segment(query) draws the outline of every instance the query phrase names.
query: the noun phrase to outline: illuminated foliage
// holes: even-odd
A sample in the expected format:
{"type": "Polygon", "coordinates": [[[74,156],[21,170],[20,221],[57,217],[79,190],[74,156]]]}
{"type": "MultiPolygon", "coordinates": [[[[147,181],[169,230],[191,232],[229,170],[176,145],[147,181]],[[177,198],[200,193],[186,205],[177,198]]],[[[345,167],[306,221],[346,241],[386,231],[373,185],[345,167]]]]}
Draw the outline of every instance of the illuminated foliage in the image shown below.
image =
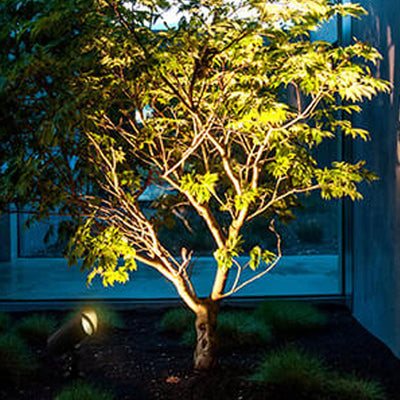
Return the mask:
{"type": "Polygon", "coordinates": [[[182,248],[181,254],[172,254],[160,240],[158,227],[173,214],[184,220],[188,209],[200,215],[215,241],[217,267],[210,301],[214,302],[234,293],[269,271],[280,260],[280,237],[274,226],[274,219],[289,215],[299,194],[319,190],[323,198],[361,198],[357,185],[363,180],[372,181],[374,177],[361,162],[336,161],[329,166],[318,165],[314,150],[321,142],[342,134],[354,139],[368,139],[368,132],[351,124],[351,114],[361,111],[360,102],[389,89],[388,83],[372,76],[371,67],[382,57],[372,46],[355,40],[349,47],[310,39],[310,34],[335,17],[359,17],[366,12],[357,4],[339,4],[326,0],[299,0],[232,2],[218,0],[180,1],[175,6],[180,18],[176,26],[162,25],[163,17],[173,4],[163,0],[124,2],[117,0],[1,0],[0,5],[0,73],[1,197],[3,205],[13,202],[21,206],[29,204],[35,217],[40,218],[56,213],[72,217],[75,232],[68,249],[71,263],[83,259],[83,268],[90,270],[89,281],[99,274],[105,285],[127,281],[131,270],[136,269],[136,261],[155,269],[174,284],[183,300],[198,315],[212,304],[197,297],[188,272],[193,263],[193,249],[182,248]],[[253,248],[248,264],[240,264],[242,226],[256,217],[265,218],[276,238],[276,249],[253,248]],[[151,212],[145,210],[139,197],[154,185],[163,189],[163,198],[158,200],[159,207],[151,212]],[[237,276],[231,288],[226,287],[228,275],[235,268],[237,276]],[[254,270],[254,277],[242,281],[242,271],[247,268],[254,270]]]}

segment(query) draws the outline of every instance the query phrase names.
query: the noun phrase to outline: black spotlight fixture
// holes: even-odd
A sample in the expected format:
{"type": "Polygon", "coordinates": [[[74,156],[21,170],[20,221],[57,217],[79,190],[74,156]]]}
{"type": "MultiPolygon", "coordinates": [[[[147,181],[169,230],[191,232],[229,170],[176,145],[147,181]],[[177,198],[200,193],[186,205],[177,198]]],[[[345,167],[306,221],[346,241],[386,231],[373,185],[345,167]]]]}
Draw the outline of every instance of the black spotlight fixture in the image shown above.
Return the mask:
{"type": "Polygon", "coordinates": [[[86,308],[76,314],[59,329],[48,338],[47,343],[47,350],[50,355],[61,355],[69,352],[73,352],[78,345],[84,340],[94,335],[98,329],[98,318],[96,312],[91,308],[86,308]]]}

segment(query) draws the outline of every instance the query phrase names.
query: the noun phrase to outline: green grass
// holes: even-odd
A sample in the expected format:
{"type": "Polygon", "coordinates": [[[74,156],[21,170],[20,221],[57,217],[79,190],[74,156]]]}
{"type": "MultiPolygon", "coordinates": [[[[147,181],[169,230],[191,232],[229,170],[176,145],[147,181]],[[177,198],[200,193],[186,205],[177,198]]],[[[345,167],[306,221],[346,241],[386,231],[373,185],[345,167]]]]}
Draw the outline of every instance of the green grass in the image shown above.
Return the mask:
{"type": "Polygon", "coordinates": [[[260,363],[251,379],[252,380],[260,381],[282,385],[290,386],[293,390],[305,390],[310,391],[317,390],[324,386],[326,382],[326,368],[324,364],[321,360],[306,353],[291,347],[276,351],[270,354],[260,363]]]}
{"type": "Polygon", "coordinates": [[[22,338],[14,333],[0,334],[0,375],[3,379],[7,379],[15,382],[32,374],[37,366],[36,362],[31,355],[22,338]]]}
{"type": "Polygon", "coordinates": [[[91,384],[83,382],[78,381],[70,385],[62,390],[55,398],[55,400],[112,400],[113,396],[108,392],[98,388],[91,384]]]}
{"type": "Polygon", "coordinates": [[[217,331],[221,348],[227,347],[230,348],[240,346],[263,344],[269,343],[272,339],[272,335],[271,328],[262,321],[257,319],[251,314],[240,312],[222,312],[218,317],[217,331]]]}
{"type": "Polygon", "coordinates": [[[16,324],[14,328],[17,333],[29,343],[38,343],[42,344],[46,343],[48,337],[54,332],[56,327],[56,323],[55,319],[49,316],[42,314],[33,314],[33,315],[26,317],[22,319],[16,324]]]}
{"type": "MultiPolygon", "coordinates": [[[[221,347],[233,347],[269,343],[272,339],[272,333],[288,335],[296,335],[318,329],[322,328],[326,323],[325,316],[312,306],[305,303],[286,301],[263,302],[254,312],[221,312],[218,316],[218,334],[221,347]]],[[[195,343],[195,332],[194,328],[195,316],[191,311],[181,308],[176,308],[165,313],[161,321],[160,327],[162,331],[182,334],[183,344],[192,345],[195,343]]]]}
{"type": "Polygon", "coordinates": [[[305,352],[292,347],[289,347],[273,352],[265,357],[256,369],[255,373],[250,378],[250,380],[260,381],[271,384],[277,385],[294,394],[302,393],[303,396],[309,394],[309,398],[321,400],[384,400],[385,396],[382,387],[379,383],[367,380],[354,376],[345,376],[329,369],[322,359],[311,355],[305,352]]]}
{"type": "Polygon", "coordinates": [[[6,331],[10,328],[11,324],[11,317],[6,313],[0,312],[0,332],[2,332],[6,331]]]}
{"type": "Polygon", "coordinates": [[[189,310],[181,308],[175,308],[166,312],[163,316],[160,325],[160,329],[165,332],[169,332],[181,334],[187,334],[189,331],[194,329],[195,318],[195,314],[189,310]]]}
{"type": "Polygon", "coordinates": [[[374,381],[366,380],[356,376],[338,376],[331,379],[327,385],[332,394],[332,398],[336,400],[384,400],[386,397],[382,385],[374,381]]]}
{"type": "Polygon", "coordinates": [[[326,323],[326,317],[311,305],[305,303],[289,301],[269,301],[263,303],[257,307],[254,313],[255,317],[268,325],[271,325],[275,333],[280,334],[295,335],[322,328],[326,323]]]}
{"type": "Polygon", "coordinates": [[[192,327],[194,328],[186,330],[182,335],[181,343],[184,345],[193,347],[196,343],[196,332],[194,326],[192,327]]]}
{"type": "MultiPolygon", "coordinates": [[[[232,348],[242,346],[270,343],[272,337],[271,328],[262,322],[254,318],[252,314],[241,312],[222,312],[218,315],[217,332],[220,348],[232,348]]],[[[196,341],[196,337],[194,325],[195,319],[194,315],[189,315],[182,309],[176,309],[168,312],[164,317],[162,321],[162,330],[167,331],[174,332],[182,334],[182,344],[194,346],[196,341]]]]}

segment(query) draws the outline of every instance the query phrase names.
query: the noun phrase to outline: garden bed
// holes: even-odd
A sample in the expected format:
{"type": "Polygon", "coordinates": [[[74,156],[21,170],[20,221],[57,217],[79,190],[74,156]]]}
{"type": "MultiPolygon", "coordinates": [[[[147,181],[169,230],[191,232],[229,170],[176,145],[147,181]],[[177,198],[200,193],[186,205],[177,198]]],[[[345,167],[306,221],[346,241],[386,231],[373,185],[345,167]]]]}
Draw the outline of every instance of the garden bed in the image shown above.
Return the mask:
{"type": "MultiPolygon", "coordinates": [[[[372,336],[356,322],[345,308],[335,305],[324,304],[316,306],[326,317],[326,323],[322,328],[276,335],[266,344],[246,345],[222,348],[219,366],[211,375],[192,372],[192,347],[182,344],[180,335],[162,331],[159,324],[166,310],[152,309],[138,309],[119,312],[123,325],[117,322],[115,327],[104,331],[97,337],[83,343],[76,352],[78,369],[71,377],[69,369],[71,362],[69,357],[52,360],[44,357],[43,342],[30,340],[29,348],[38,367],[33,371],[11,379],[3,374],[0,383],[0,399],[38,399],[42,400],[53,399],[65,388],[77,381],[89,383],[109,393],[117,400],[158,399],[182,400],[195,399],[241,399],[245,400],[260,399],[280,400],[289,399],[319,399],[323,400],[332,398],[308,389],[292,388],[288,385],[260,382],[249,379],[265,355],[283,348],[294,348],[318,357],[330,370],[369,381],[375,381],[381,384],[388,400],[400,399],[400,363],[383,344],[372,336]]],[[[67,312],[40,312],[54,318],[59,325],[67,316],[67,312]]],[[[31,313],[11,313],[12,323],[10,328],[31,313]]]]}

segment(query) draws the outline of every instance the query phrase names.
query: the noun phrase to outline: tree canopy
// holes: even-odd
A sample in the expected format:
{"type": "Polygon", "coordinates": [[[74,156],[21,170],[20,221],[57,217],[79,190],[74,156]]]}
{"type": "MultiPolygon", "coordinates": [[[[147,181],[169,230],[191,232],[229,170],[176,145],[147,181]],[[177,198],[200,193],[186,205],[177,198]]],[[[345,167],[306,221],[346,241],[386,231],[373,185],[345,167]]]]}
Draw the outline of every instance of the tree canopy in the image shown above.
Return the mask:
{"type": "Polygon", "coordinates": [[[342,4],[327,0],[237,1],[205,0],[176,2],[149,0],[128,2],[113,0],[1,0],[0,5],[0,150],[0,185],[2,208],[13,202],[20,207],[28,205],[35,218],[43,218],[53,213],[71,216],[73,232],[68,254],[71,264],[83,259],[83,268],[90,271],[88,281],[100,274],[105,285],[127,281],[137,261],[158,271],[174,284],[181,297],[192,310],[197,311],[200,303],[187,268],[192,264],[193,250],[182,248],[180,254],[174,254],[161,242],[158,232],[164,220],[173,212],[181,215],[190,209],[202,218],[216,244],[215,258],[218,264],[210,297],[213,302],[228,296],[269,271],[280,259],[280,237],[274,226],[275,218],[286,216],[295,205],[298,194],[319,191],[324,199],[347,197],[359,200],[358,183],[375,179],[361,160],[355,163],[339,160],[328,166],[320,166],[312,151],[323,141],[341,135],[367,140],[368,132],[352,124],[351,114],[361,112],[361,102],[389,89],[388,83],[373,76],[370,67],[381,58],[376,49],[355,39],[349,46],[310,39],[310,34],[335,17],[359,17],[366,13],[358,4],[342,4]],[[263,217],[276,237],[276,248],[253,247],[247,264],[241,265],[237,258],[241,253],[242,227],[256,217],[263,217]],[[139,196],[152,185],[162,188],[163,196],[158,199],[154,212],[145,210],[139,196]],[[163,18],[173,5],[180,18],[179,23],[171,26],[163,18]],[[243,282],[241,274],[245,268],[253,269],[254,277],[243,282]],[[233,287],[225,287],[231,270],[237,271],[233,287]]]}

